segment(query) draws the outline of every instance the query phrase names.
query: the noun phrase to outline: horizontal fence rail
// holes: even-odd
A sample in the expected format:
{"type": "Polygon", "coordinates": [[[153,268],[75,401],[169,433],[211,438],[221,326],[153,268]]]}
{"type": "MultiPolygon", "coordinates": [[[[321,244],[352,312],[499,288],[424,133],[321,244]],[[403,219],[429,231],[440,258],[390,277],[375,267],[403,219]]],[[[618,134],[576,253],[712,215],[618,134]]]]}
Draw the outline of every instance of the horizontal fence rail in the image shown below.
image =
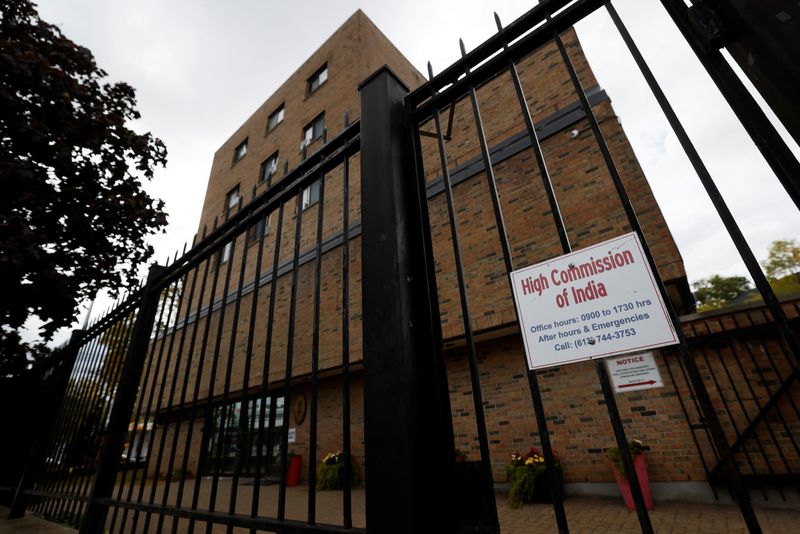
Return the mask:
{"type": "MultiPolygon", "coordinates": [[[[354,122],[257,196],[236,206],[198,242],[166,266],[152,271],[146,285],[137,289],[89,327],[73,344],[74,362],[52,432],[36,482],[23,489],[29,510],[46,518],[79,527],[84,531],[151,532],[213,531],[216,524],[230,531],[273,530],[283,532],[359,532],[364,525],[353,524],[353,486],[362,480],[363,452],[352,451],[350,376],[360,368],[360,355],[351,362],[353,319],[360,316],[360,301],[349,288],[354,266],[358,270],[359,216],[358,160],[360,123],[354,122]],[[316,466],[323,459],[317,450],[342,451],[348,467],[340,504],[331,506],[331,496],[324,495],[327,517],[317,517],[316,466]],[[307,492],[301,495],[286,485],[295,448],[307,467],[307,492]],[[304,436],[288,436],[300,415],[309,419],[304,436]],[[339,387],[333,396],[328,391],[332,372],[339,387]],[[326,386],[324,406],[320,406],[320,383],[326,386]],[[341,420],[335,432],[327,422],[341,420]],[[120,394],[129,396],[127,410],[120,394]],[[303,413],[295,411],[301,397],[303,413]]],[[[362,491],[357,505],[363,509],[362,491]]]]}
{"type": "MultiPolygon", "coordinates": [[[[496,15],[497,33],[471,50],[461,41],[462,58],[411,90],[386,66],[359,85],[363,116],[323,144],[280,178],[275,174],[230,205],[198,239],[166,265],[152,267],[148,279],[63,347],[51,362],[4,395],[39,399],[13,420],[27,430],[25,441],[4,447],[26,462],[0,474],[0,491],[17,517],[27,511],[91,532],[429,532],[501,532],[495,485],[504,481],[508,445],[540,448],[545,470],[538,481],[560,533],[570,532],[562,487],[566,475],[564,413],[592,413],[579,421],[592,425],[599,405],[609,413],[604,431],[619,448],[642,532],[654,531],[628,445],[632,432],[657,432],[620,414],[645,409],[614,393],[603,359],[539,371],[528,369],[509,273],[628,232],[636,232],[679,343],[655,354],[670,380],[668,391],[708,480],[728,487],[750,532],[761,532],[749,495],[760,483],[784,493],[788,483],[800,489],[800,445],[798,303],[777,299],[711,174],[610,0],[544,0],[506,27],[496,15]],[[592,73],[572,26],[594,12],[610,17],[699,179],[757,287],[764,304],[697,316],[680,255],[606,94],[592,73]],[[562,385],[575,379],[578,368],[590,408],[564,402],[562,385]],[[25,418],[40,418],[43,424],[23,426],[25,418]]],[[[697,11],[680,0],[661,2],[796,204],[796,161],[716,49],[711,51],[690,21],[697,11]]],[[[594,470],[601,445],[586,451],[594,470]]]]}

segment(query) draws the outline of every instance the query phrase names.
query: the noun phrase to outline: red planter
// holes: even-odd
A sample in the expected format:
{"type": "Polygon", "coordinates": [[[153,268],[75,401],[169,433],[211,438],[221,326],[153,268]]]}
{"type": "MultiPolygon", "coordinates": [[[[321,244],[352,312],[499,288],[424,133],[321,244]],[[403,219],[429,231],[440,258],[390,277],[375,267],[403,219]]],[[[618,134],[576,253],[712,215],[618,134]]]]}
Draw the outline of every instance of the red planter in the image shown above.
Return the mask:
{"type": "MultiPolygon", "coordinates": [[[[644,499],[647,510],[653,510],[653,505],[645,455],[645,453],[634,456],[634,467],[639,480],[640,486],[644,499]]],[[[612,468],[615,478],[623,497],[626,507],[631,510],[636,509],[628,479],[624,477],[619,471],[616,466],[612,462],[612,468]]]]}
{"type": "Polygon", "coordinates": [[[299,485],[300,481],[302,461],[302,455],[295,455],[290,458],[287,472],[286,485],[289,486],[295,486],[299,485]]]}

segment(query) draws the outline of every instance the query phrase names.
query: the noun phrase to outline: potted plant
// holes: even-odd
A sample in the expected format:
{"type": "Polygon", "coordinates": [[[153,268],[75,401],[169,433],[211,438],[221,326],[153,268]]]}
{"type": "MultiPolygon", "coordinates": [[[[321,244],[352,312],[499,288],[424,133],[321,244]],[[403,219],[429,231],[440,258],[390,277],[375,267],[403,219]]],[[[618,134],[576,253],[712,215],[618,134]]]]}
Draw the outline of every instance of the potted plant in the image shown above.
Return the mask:
{"type": "MultiPolygon", "coordinates": [[[[506,467],[507,478],[510,484],[509,493],[509,503],[512,508],[518,508],[527,502],[549,502],[551,498],[546,473],[546,467],[543,455],[535,448],[530,448],[525,455],[515,452],[511,454],[510,462],[506,467]]],[[[557,461],[556,468],[560,471],[560,465],[557,461]]]]}
{"type": "MultiPolygon", "coordinates": [[[[343,488],[345,483],[344,465],[345,466],[344,454],[341,450],[334,453],[328,453],[317,467],[317,481],[316,488],[319,490],[339,490],[343,488]]],[[[360,483],[360,470],[351,455],[350,461],[351,467],[351,486],[354,487],[360,483]]]]}
{"type": "MultiPolygon", "coordinates": [[[[632,440],[628,445],[633,461],[634,466],[646,507],[649,511],[653,509],[653,505],[645,454],[644,453],[646,447],[641,440],[632,440]]],[[[622,494],[626,507],[631,510],[635,510],[635,505],[632,495],[629,480],[625,470],[620,451],[618,447],[610,447],[606,452],[607,457],[611,460],[613,473],[618,486],[622,494]]]]}
{"type": "Polygon", "coordinates": [[[455,452],[455,459],[456,463],[462,463],[467,461],[467,454],[462,450],[456,447],[455,452]]]}

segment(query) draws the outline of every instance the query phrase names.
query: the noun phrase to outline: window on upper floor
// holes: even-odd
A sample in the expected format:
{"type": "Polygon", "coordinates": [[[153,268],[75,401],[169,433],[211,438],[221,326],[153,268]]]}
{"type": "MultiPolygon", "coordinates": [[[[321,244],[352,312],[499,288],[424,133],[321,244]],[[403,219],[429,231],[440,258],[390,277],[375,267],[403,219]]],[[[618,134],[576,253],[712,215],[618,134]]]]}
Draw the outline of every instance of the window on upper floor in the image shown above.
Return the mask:
{"type": "Polygon", "coordinates": [[[242,159],[247,153],[248,140],[247,138],[239,144],[234,150],[233,161],[235,163],[242,159]]]}
{"type": "MultiPolygon", "coordinates": [[[[233,209],[239,205],[241,198],[239,192],[239,184],[226,194],[226,201],[224,211],[226,221],[230,216],[233,209]]],[[[220,253],[220,259],[219,264],[222,264],[230,259],[232,248],[232,243],[228,242],[223,247],[220,253]]]]}
{"type": "Polygon", "coordinates": [[[271,178],[277,173],[278,167],[278,153],[277,151],[261,164],[259,180],[266,183],[268,187],[271,184],[271,178]]]}
{"type": "Polygon", "coordinates": [[[226,219],[230,216],[232,209],[236,207],[239,203],[241,198],[239,193],[240,189],[238,184],[226,194],[225,212],[224,214],[226,219]]]}
{"type": "Polygon", "coordinates": [[[283,121],[284,117],[284,104],[281,104],[268,118],[268,122],[267,126],[269,131],[275,128],[279,124],[283,121]]]}
{"type": "Polygon", "coordinates": [[[250,246],[254,245],[256,243],[264,237],[268,233],[269,229],[269,217],[265,215],[249,228],[249,236],[248,238],[250,246]]]}
{"type": "Polygon", "coordinates": [[[319,202],[320,194],[320,180],[317,180],[303,190],[302,197],[302,209],[305,209],[319,202]]]}
{"type": "Polygon", "coordinates": [[[325,122],[324,113],[322,113],[304,128],[304,134],[303,143],[306,147],[318,138],[323,136],[325,129],[325,122]]]}
{"type": "Polygon", "coordinates": [[[327,64],[325,64],[311,76],[308,80],[308,94],[314,93],[319,87],[325,83],[328,77],[328,73],[327,64]]]}

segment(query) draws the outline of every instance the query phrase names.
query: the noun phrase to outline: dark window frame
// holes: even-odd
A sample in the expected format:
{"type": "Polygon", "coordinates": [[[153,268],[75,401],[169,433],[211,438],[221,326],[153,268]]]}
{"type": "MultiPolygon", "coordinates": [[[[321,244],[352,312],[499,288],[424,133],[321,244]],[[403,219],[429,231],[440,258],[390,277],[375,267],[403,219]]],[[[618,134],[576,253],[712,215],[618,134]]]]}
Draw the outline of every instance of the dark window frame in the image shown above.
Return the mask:
{"type": "Polygon", "coordinates": [[[307,95],[310,95],[314,93],[327,82],[328,76],[328,66],[327,61],[311,75],[307,80],[307,95]],[[324,79],[320,80],[321,76],[322,78],[324,72],[324,79]]]}
{"type": "Polygon", "coordinates": [[[326,129],[325,120],[325,112],[323,111],[303,127],[303,141],[307,147],[320,138],[323,137],[326,129]],[[317,122],[321,120],[319,131],[315,134],[317,122]],[[310,129],[313,135],[308,139],[307,133],[310,129]]]}
{"type": "Polygon", "coordinates": [[[276,175],[278,171],[279,153],[278,149],[267,158],[262,162],[260,167],[258,181],[259,184],[266,183],[267,187],[271,186],[272,181],[272,177],[276,175]],[[265,177],[265,173],[268,163],[273,160],[275,162],[273,171],[269,175],[265,177]]]}
{"type": "Polygon", "coordinates": [[[233,164],[235,164],[242,160],[247,154],[249,137],[247,137],[236,146],[233,152],[233,164]]]}
{"type": "Polygon", "coordinates": [[[268,132],[272,131],[280,125],[284,121],[285,111],[285,103],[281,103],[269,116],[267,122],[267,130],[268,132]],[[279,119],[272,125],[273,117],[279,116],[279,119]]]}
{"type": "Polygon", "coordinates": [[[319,178],[307,187],[303,189],[301,201],[301,208],[305,210],[312,207],[317,204],[319,204],[320,196],[321,180],[324,178],[319,178]],[[306,194],[308,191],[308,199],[306,194]]]}

